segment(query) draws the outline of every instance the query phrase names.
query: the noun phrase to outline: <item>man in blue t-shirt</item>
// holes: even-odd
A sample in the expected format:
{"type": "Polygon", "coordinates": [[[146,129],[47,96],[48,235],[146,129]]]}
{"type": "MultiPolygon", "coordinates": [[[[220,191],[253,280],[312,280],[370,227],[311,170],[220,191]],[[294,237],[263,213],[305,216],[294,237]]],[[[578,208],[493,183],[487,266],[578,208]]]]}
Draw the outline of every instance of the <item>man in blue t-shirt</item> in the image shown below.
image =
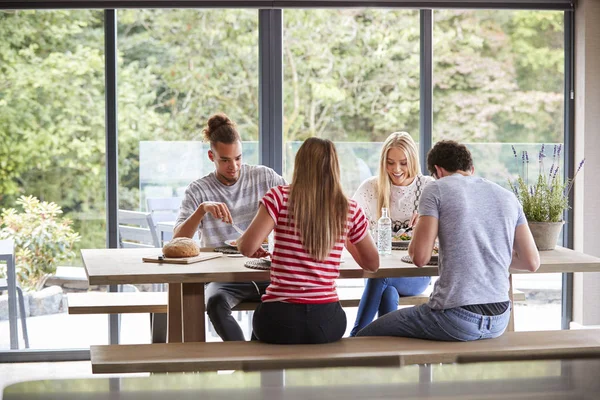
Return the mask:
{"type": "Polygon", "coordinates": [[[427,169],[436,180],[423,189],[420,200],[418,221],[409,248],[409,254],[417,268],[425,265],[430,261],[436,238],[439,240],[439,275],[428,303],[415,307],[402,309],[385,315],[360,331],[357,336],[398,336],[450,341],[466,341],[498,337],[504,332],[509,322],[511,306],[509,299],[509,268],[532,271],[537,271],[540,263],[539,256],[520,203],[514,194],[494,183],[475,176],[471,154],[465,146],[454,141],[440,141],[429,151],[427,158],[427,169]]]}

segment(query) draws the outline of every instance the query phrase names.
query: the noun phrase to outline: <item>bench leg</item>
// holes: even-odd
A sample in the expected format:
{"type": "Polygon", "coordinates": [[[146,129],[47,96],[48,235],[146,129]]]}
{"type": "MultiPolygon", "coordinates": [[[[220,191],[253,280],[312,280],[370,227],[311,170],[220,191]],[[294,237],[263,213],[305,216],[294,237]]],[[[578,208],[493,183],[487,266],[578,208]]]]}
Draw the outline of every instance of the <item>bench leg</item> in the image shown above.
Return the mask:
{"type": "Polygon", "coordinates": [[[511,304],[511,310],[509,323],[507,327],[506,332],[514,332],[515,329],[514,324],[514,302],[513,289],[513,285],[512,274],[510,274],[509,277],[509,297],[511,304]]]}
{"type": "Polygon", "coordinates": [[[419,366],[419,383],[431,383],[433,380],[433,372],[431,364],[422,364],[420,365],[419,366]]]}
{"type": "Polygon", "coordinates": [[[167,314],[163,313],[155,313],[151,315],[151,324],[152,343],[166,343],[167,337],[167,314]]]}
{"type": "Polygon", "coordinates": [[[268,370],[266,371],[261,371],[260,374],[261,383],[261,387],[265,388],[270,387],[285,387],[285,370],[268,370]]]}
{"type": "Polygon", "coordinates": [[[169,343],[181,343],[183,338],[182,319],[182,285],[170,283],[168,286],[168,311],[167,315],[168,323],[168,334],[167,339],[169,343]]]}

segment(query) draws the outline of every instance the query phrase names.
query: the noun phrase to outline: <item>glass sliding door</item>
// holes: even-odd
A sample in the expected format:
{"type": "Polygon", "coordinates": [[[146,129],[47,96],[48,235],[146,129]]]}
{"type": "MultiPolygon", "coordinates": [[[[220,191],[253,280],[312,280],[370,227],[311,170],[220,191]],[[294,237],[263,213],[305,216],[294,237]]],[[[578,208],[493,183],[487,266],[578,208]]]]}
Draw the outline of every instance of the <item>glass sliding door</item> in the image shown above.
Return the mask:
{"type": "MultiPolygon", "coordinates": [[[[472,151],[477,174],[509,189],[509,180],[514,181],[520,173],[531,185],[538,175],[538,154],[544,144],[546,158],[544,164],[546,174],[552,164],[560,165],[560,174],[564,171],[564,152],[557,151],[564,143],[564,13],[555,11],[453,10],[435,10],[434,15],[433,80],[434,87],[433,102],[433,142],[448,139],[464,142],[472,151]],[[530,162],[523,164],[522,151],[528,151],[530,162]],[[513,152],[514,146],[518,159],[513,152]]],[[[561,297],[562,289],[561,274],[524,274],[513,276],[514,287],[526,293],[526,303],[516,303],[516,330],[561,329],[561,297]]]]}
{"type": "MultiPolygon", "coordinates": [[[[30,349],[59,349],[88,348],[90,344],[105,344],[108,340],[108,318],[104,315],[67,315],[67,296],[101,288],[88,288],[79,252],[81,248],[105,248],[105,150],[104,41],[103,12],[94,10],[64,10],[60,11],[0,11],[0,174],[0,239],[13,239],[16,244],[16,266],[17,282],[23,293],[23,310],[18,310],[18,317],[25,317],[25,325],[18,321],[18,342],[20,350],[25,347],[25,328],[30,349]]],[[[9,324],[6,304],[8,295],[5,289],[0,296],[0,351],[9,349],[9,324]]],[[[6,266],[0,265],[0,279],[6,276],[6,266]]]]}
{"type": "MultiPolygon", "coordinates": [[[[187,185],[213,171],[215,166],[208,158],[209,143],[203,142],[203,130],[209,117],[216,113],[224,113],[236,123],[243,142],[243,163],[258,164],[258,11],[239,9],[137,9],[117,11],[118,26],[117,43],[118,54],[119,192],[119,209],[141,213],[151,213],[159,241],[150,245],[159,246],[171,237],[173,226],[187,185]]],[[[148,314],[123,316],[122,320],[121,343],[138,343],[150,340],[148,314]],[[127,325],[136,327],[135,334],[125,335],[127,325]]],[[[136,285],[126,289],[137,291],[153,291],[166,289],[160,285],[136,285]]],[[[218,337],[208,334],[209,341],[218,337]]]]}

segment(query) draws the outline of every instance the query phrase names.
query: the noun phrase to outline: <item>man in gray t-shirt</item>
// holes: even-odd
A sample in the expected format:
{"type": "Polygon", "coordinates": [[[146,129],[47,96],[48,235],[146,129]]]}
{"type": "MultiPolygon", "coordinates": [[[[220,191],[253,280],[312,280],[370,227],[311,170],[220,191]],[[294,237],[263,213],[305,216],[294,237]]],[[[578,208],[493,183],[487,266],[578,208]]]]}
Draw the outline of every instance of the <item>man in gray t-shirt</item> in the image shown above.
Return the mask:
{"type": "MultiPolygon", "coordinates": [[[[209,158],[215,165],[215,171],[191,183],[186,190],[174,231],[174,237],[192,237],[198,231],[202,247],[216,247],[224,245],[224,241],[237,239],[240,235],[233,227],[232,222],[244,231],[249,226],[259,207],[259,202],[267,191],[272,187],[286,184],[285,180],[272,169],[262,166],[253,166],[242,164],[242,143],[234,123],[224,114],[217,114],[210,117],[203,132],[206,140],[210,142],[209,158]]],[[[270,282],[250,282],[220,283],[212,282],[206,286],[206,307],[207,313],[216,331],[224,341],[245,340],[242,330],[231,314],[232,308],[242,302],[259,302],[270,282]]],[[[255,255],[257,257],[268,255],[261,247],[255,255]]]]}
{"type": "Polygon", "coordinates": [[[503,333],[509,323],[511,306],[508,295],[509,289],[509,268],[535,271],[539,266],[539,256],[521,206],[514,194],[496,184],[473,175],[474,171],[471,155],[466,147],[453,141],[438,142],[428,153],[427,162],[428,169],[436,181],[428,185],[422,192],[419,207],[419,216],[409,248],[409,254],[417,268],[425,265],[430,261],[437,237],[439,241],[439,278],[428,303],[420,306],[404,309],[386,315],[360,331],[358,336],[403,336],[435,340],[464,341],[497,337],[503,333]]]}

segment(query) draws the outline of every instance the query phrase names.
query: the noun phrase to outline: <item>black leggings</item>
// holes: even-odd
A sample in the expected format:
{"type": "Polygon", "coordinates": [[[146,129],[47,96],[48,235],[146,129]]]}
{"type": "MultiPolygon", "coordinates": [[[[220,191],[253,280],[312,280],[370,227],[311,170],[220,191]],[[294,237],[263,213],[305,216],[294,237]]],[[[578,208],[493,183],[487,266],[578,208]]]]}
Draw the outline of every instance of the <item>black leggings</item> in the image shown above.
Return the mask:
{"type": "Polygon", "coordinates": [[[341,339],[346,329],[346,315],[339,302],[320,304],[302,304],[278,302],[266,302],[259,305],[254,313],[253,322],[253,328],[254,334],[258,340],[268,343],[277,344],[318,344],[334,342],[341,339]]]}

